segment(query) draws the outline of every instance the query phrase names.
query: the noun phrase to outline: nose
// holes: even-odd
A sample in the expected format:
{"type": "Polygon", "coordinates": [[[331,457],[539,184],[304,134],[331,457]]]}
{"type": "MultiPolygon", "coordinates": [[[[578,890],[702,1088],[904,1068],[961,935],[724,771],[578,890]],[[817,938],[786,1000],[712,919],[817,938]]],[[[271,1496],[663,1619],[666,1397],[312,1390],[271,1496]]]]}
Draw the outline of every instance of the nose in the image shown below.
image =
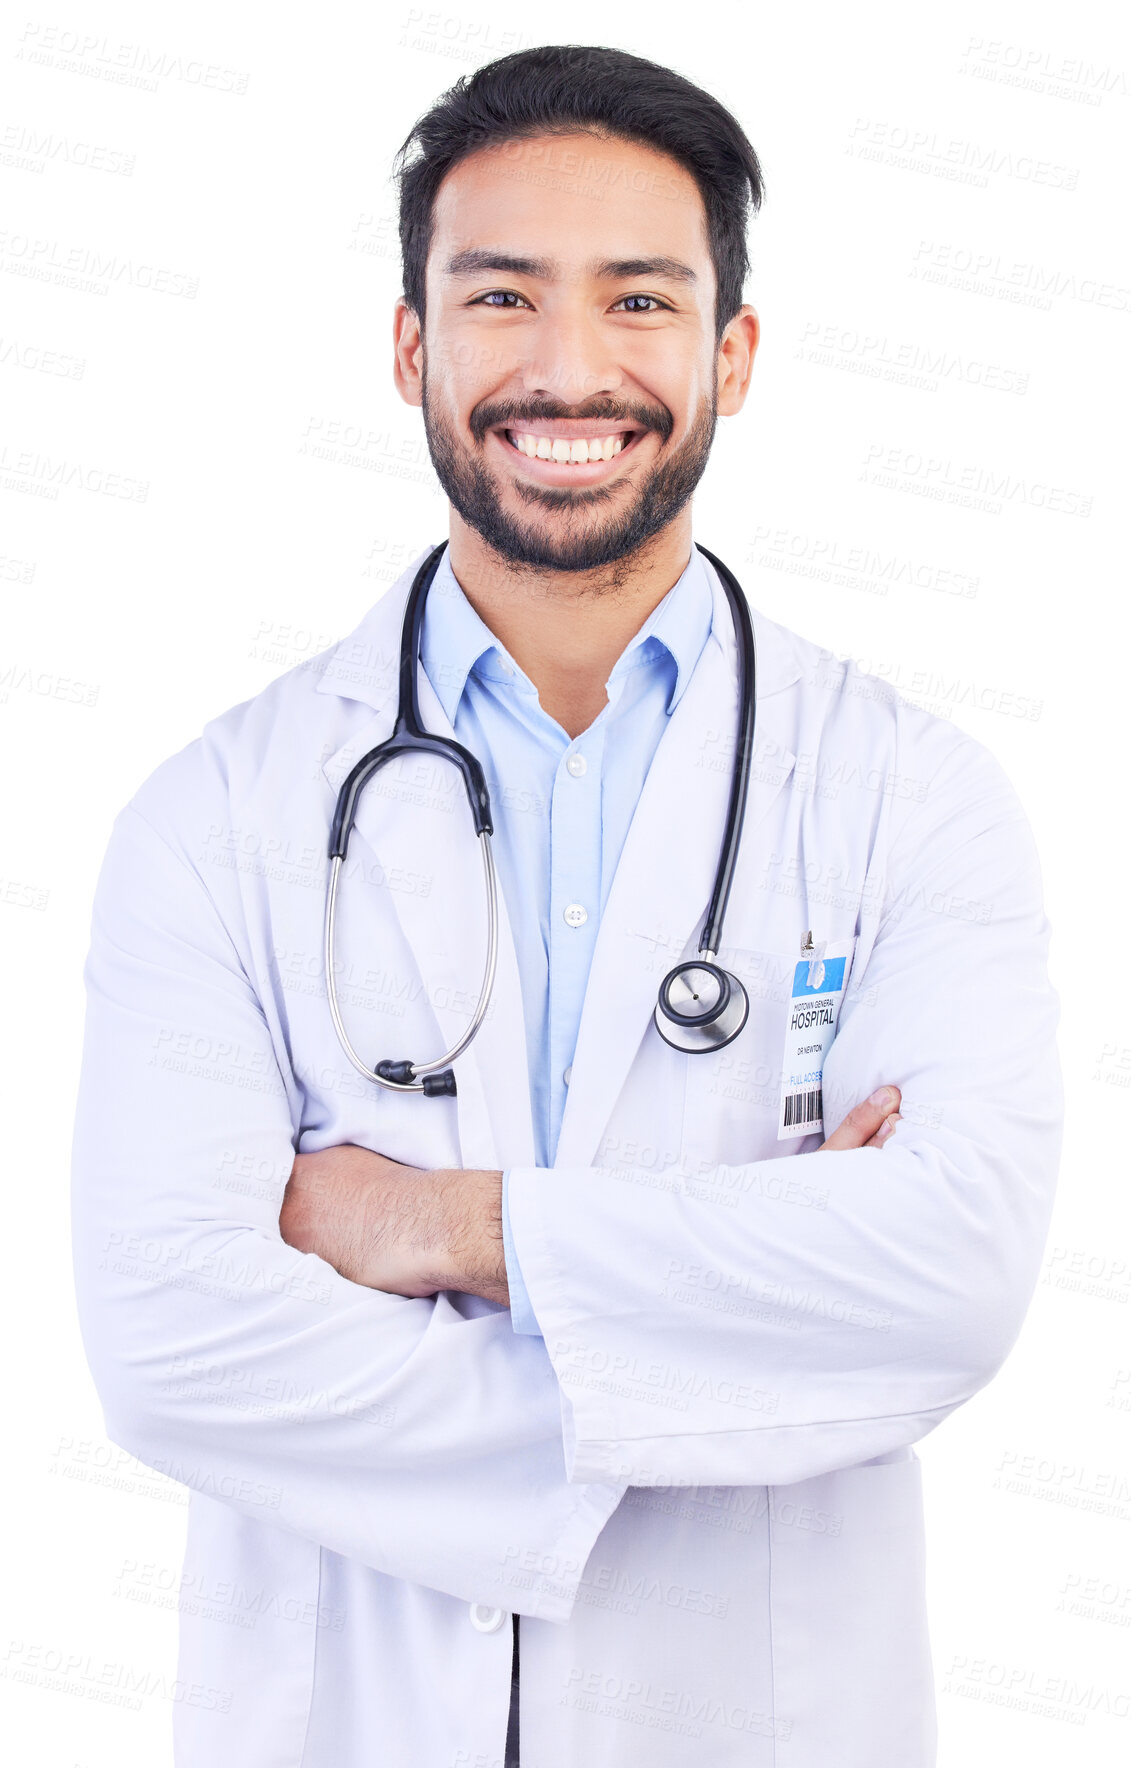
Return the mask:
{"type": "Polygon", "coordinates": [[[530,343],[530,353],[521,370],[523,391],[530,395],[554,398],[570,405],[578,404],[597,395],[618,393],[624,383],[624,374],[610,354],[608,341],[589,317],[582,313],[563,314],[559,311],[552,316],[543,316],[530,343]]]}

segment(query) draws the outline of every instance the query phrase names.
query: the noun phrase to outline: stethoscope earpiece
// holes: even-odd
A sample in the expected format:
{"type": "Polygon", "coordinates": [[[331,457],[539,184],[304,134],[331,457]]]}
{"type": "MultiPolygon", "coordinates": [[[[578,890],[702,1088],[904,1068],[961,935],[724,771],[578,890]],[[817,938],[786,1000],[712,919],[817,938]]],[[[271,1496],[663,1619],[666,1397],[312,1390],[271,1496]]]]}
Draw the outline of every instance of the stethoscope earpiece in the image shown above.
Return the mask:
{"type": "Polygon", "coordinates": [[[738,1036],[746,1022],[749,1010],[748,994],[740,980],[713,962],[701,957],[676,966],[663,980],[654,1014],[655,1025],[662,1038],[673,1048],[688,1053],[706,1052],[722,1048],[738,1036]]]}

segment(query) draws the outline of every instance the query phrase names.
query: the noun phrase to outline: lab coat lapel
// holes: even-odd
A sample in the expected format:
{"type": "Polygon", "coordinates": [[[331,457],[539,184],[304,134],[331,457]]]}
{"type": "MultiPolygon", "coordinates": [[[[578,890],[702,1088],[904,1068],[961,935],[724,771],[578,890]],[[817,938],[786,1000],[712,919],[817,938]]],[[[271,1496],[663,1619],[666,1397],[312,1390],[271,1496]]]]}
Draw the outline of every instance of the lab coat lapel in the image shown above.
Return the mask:
{"type": "MultiPolygon", "coordinates": [[[[715,611],[713,633],[657,747],[626,838],[598,931],[554,1164],[589,1166],[644,1038],[660,1036],[652,1023],[660,982],[669,967],[696,954],[718,863],[731,782],[738,703],[736,648],[729,606],[712,570],[715,611]],[[671,952],[670,959],[657,968],[654,952],[671,952]]],[[[781,704],[771,697],[800,673],[778,627],[753,613],[757,647],[758,701],[754,751],[741,848],[749,842],[793,770],[796,757],[783,739],[781,704]]],[[[720,960],[726,967],[728,930],[735,926],[734,894],[724,926],[720,960]]]]}
{"type": "MultiPolygon", "coordinates": [[[[357,848],[371,856],[366,871],[386,884],[387,897],[409,947],[436,1024],[435,1042],[426,1049],[389,1049],[387,1056],[425,1061],[452,1045],[465,1031],[483,979],[486,950],[487,910],[482,857],[460,776],[454,766],[426,757],[392,761],[372,777],[360,800],[346,866],[357,848]],[[415,887],[389,888],[397,878],[418,881],[415,887]]],[[[497,973],[488,1012],[469,1048],[454,1063],[461,1162],[466,1170],[535,1162],[522,996],[513,936],[500,886],[497,973]]],[[[391,734],[396,714],[396,661],[404,608],[416,563],[329,658],[318,689],[366,699],[376,713],[324,763],[322,771],[335,797],[353,763],[391,734]],[[361,685],[343,689],[353,654],[374,660],[361,685]]],[[[455,734],[422,668],[417,671],[421,720],[428,731],[451,738],[455,734]]],[[[352,885],[344,870],[340,894],[352,885]]],[[[439,1106],[421,1099],[423,1110],[439,1106]]]]}

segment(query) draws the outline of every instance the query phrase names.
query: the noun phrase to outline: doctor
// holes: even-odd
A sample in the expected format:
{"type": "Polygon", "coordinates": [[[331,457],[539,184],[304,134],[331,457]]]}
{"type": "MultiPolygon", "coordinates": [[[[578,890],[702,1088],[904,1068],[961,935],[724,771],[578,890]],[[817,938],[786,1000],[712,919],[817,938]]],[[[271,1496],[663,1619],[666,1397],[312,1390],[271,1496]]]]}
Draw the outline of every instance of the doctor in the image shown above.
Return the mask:
{"type": "MultiPolygon", "coordinates": [[[[746,990],[748,1016],[723,1047],[688,1054],[660,1036],[653,1012],[664,975],[697,953],[726,818],[739,708],[739,644],[720,575],[693,543],[690,502],[720,417],[744,405],[759,331],[743,293],[746,211],[762,194],[757,159],[731,114],[674,73],[616,50],[535,48],[459,82],[415,128],[400,166],[405,288],[395,319],[395,382],[423,422],[452,518],[424,611],[416,676],[423,725],[478,756],[490,791],[501,894],[495,986],[479,1031],[437,1097],[371,1083],[343,1053],[327,1004],[321,943],[329,824],[343,780],[395,726],[402,616],[425,551],[341,644],[220,717],[148,777],[115,822],[95,901],[74,1161],[75,1271],[85,1343],[112,1439],[191,1490],[174,1722],[178,1768],[839,1768],[928,1768],[936,1759],[920,1468],[914,1445],[992,1378],[1016,1339],[1039,1271],[1060,1145],[1060,1086],[1038,862],[1017,798],[987,749],[756,610],[757,718],[752,773],[718,960],[746,990]],[[801,1063],[808,1105],[782,1105],[801,1063]]],[[[344,1026],[367,1061],[434,1058],[469,1028],[488,950],[479,847],[456,769],[416,754],[384,767],[360,799],[338,894],[333,973],[344,1026]]]]}

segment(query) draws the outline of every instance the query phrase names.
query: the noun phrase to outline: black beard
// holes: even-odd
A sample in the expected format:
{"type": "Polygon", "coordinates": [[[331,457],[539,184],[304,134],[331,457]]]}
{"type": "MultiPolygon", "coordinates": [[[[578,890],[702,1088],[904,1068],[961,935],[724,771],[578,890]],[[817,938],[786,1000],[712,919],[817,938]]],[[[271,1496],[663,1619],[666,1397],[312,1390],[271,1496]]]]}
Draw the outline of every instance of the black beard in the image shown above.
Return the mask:
{"type": "MultiPolygon", "coordinates": [[[[710,396],[704,400],[686,441],[669,458],[658,461],[638,489],[631,505],[604,524],[593,523],[583,534],[556,540],[534,525],[511,518],[502,506],[493,481],[480,460],[446,427],[429,400],[426,363],[422,375],[423,417],[431,460],[444,492],[463,520],[500,556],[515,565],[563,572],[586,572],[621,561],[649,542],[683,510],[704,473],[715,429],[717,377],[710,396]]],[[[574,416],[598,418],[621,416],[667,438],[673,428],[670,414],[664,407],[640,407],[627,412],[623,401],[589,401],[580,414],[565,409],[513,410],[514,420],[574,416]]],[[[523,503],[552,510],[596,507],[617,495],[610,486],[573,489],[518,482],[514,486],[523,503]]],[[[471,413],[470,429],[480,447],[488,429],[508,418],[509,407],[480,406],[471,413]]]]}

